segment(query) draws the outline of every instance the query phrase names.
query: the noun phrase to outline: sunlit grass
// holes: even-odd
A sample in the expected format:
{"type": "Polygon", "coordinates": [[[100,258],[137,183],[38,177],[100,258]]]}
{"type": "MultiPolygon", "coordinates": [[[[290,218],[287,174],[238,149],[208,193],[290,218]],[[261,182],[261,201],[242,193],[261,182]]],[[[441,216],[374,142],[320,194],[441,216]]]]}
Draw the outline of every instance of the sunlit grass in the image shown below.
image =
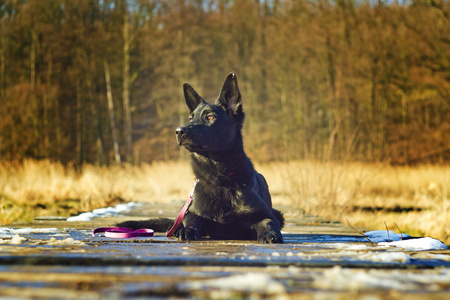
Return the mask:
{"type": "MultiPolygon", "coordinates": [[[[448,191],[450,184],[450,166],[429,165],[414,167],[396,167],[379,164],[343,163],[297,162],[256,164],[256,169],[265,176],[269,184],[274,205],[292,205],[306,213],[345,222],[347,218],[352,225],[376,229],[385,229],[385,223],[394,231],[397,225],[403,232],[418,235],[429,235],[450,243],[448,227],[450,217],[448,191]],[[415,211],[391,212],[379,209],[395,207],[404,208],[415,208],[415,211]],[[378,208],[374,211],[366,211],[371,208],[378,208]]],[[[110,205],[123,201],[162,202],[185,199],[191,190],[194,178],[188,162],[176,162],[104,167],[86,165],[79,169],[46,160],[41,161],[27,160],[22,163],[0,162],[0,223],[5,224],[21,221],[32,221],[36,216],[51,215],[69,215],[110,205]]]]}
{"type": "Polygon", "coordinates": [[[415,235],[430,235],[450,244],[450,217],[448,188],[450,184],[450,166],[428,165],[413,167],[402,167],[378,164],[344,163],[290,162],[277,167],[284,169],[285,194],[290,198],[290,203],[304,210],[305,213],[345,222],[349,220],[352,225],[385,230],[385,221],[389,229],[396,230],[397,225],[402,231],[415,235]],[[391,212],[397,207],[398,212],[391,212]]]}
{"type": "Polygon", "coordinates": [[[5,224],[20,221],[31,221],[35,216],[50,215],[62,215],[75,214],[124,201],[149,201],[162,202],[184,198],[191,188],[193,180],[188,163],[165,163],[143,164],[139,166],[124,166],[98,167],[90,165],[85,165],[78,171],[73,167],[46,160],[41,161],[27,160],[22,163],[12,163],[6,162],[0,163],[0,223],[5,224]]]}

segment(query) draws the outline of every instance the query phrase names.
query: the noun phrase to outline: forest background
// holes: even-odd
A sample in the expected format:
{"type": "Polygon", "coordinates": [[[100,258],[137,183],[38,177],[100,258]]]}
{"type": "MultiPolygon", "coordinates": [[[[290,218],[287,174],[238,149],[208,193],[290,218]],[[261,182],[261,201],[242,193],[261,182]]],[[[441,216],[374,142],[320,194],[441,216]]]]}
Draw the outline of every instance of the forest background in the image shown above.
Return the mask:
{"type": "MultiPolygon", "coordinates": [[[[244,128],[245,150],[257,164],[277,163],[278,169],[268,168],[271,173],[287,180],[274,189],[281,193],[290,193],[294,203],[305,206],[305,211],[337,218],[334,210],[343,186],[355,186],[345,197],[355,202],[344,206],[352,210],[364,183],[371,200],[360,206],[397,206],[399,202],[375,202],[373,195],[392,200],[388,195],[408,200],[406,206],[413,206],[416,212],[431,207],[430,219],[439,216],[438,235],[448,237],[448,163],[450,159],[450,1],[414,0],[413,1],[379,1],[337,0],[0,0],[0,155],[3,175],[0,210],[4,223],[18,218],[11,212],[18,202],[31,203],[32,208],[40,207],[41,198],[83,199],[80,194],[45,196],[45,193],[30,192],[32,184],[15,179],[15,184],[7,181],[16,176],[25,178],[26,170],[32,169],[41,187],[47,184],[38,180],[44,169],[49,174],[72,177],[71,168],[80,172],[92,170],[88,165],[111,166],[118,175],[122,169],[113,166],[127,163],[125,167],[142,176],[133,166],[165,161],[172,167],[163,170],[172,174],[184,166],[170,164],[174,161],[186,162],[188,154],[176,145],[174,128],[186,122],[188,116],[181,85],[188,81],[203,97],[213,102],[227,73],[236,71],[246,113],[244,128]],[[355,165],[346,165],[345,171],[356,170],[354,183],[333,163],[372,163],[362,172],[355,165]],[[374,186],[374,176],[382,167],[401,166],[382,176],[383,186],[374,186]],[[420,175],[417,181],[395,172],[415,173],[406,166],[413,166],[420,175]],[[425,194],[432,201],[417,209],[417,200],[425,194]],[[15,194],[12,186],[28,186],[25,192],[15,194]],[[426,172],[419,166],[433,164],[426,172]],[[407,180],[415,186],[406,187],[407,180]]],[[[106,204],[105,201],[93,201],[95,207],[106,204]]],[[[124,192],[115,195],[133,198],[124,192]]],[[[106,194],[111,197],[113,187],[106,194]]],[[[92,207],[84,203],[84,210],[92,207]]],[[[79,187],[74,183],[72,192],[79,187]]]]}
{"type": "Polygon", "coordinates": [[[400,3],[345,0],[334,1],[274,0],[261,1],[239,0],[178,0],[174,1],[128,0],[41,1],[33,0],[17,0],[0,3],[0,102],[0,154],[3,159],[48,158],[62,162],[108,164],[115,159],[114,144],[117,140],[122,161],[134,162],[178,159],[181,154],[174,137],[174,129],[188,119],[182,92],[182,83],[190,82],[205,99],[214,100],[226,75],[232,71],[237,73],[247,115],[245,127],[246,148],[259,161],[305,159],[350,159],[369,162],[389,160],[394,164],[405,164],[448,161],[450,157],[450,2],[418,1],[400,3]],[[110,108],[113,112],[115,135],[111,127],[110,108]],[[112,103],[108,107],[108,86],[112,103]]]}

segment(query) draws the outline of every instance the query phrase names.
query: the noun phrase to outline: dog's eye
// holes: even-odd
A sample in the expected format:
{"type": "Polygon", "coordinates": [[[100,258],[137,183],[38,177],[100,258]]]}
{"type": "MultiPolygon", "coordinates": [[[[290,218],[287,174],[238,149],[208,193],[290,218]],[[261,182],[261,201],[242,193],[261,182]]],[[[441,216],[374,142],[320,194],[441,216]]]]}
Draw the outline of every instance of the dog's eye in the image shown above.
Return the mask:
{"type": "Polygon", "coordinates": [[[208,121],[212,121],[216,118],[212,115],[207,115],[206,118],[208,121]]]}

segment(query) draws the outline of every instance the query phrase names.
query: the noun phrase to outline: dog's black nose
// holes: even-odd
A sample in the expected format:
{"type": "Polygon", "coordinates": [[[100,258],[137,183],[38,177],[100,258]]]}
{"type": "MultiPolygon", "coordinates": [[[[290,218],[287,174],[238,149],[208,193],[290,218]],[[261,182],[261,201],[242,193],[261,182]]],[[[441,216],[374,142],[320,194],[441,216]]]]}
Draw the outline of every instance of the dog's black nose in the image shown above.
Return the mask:
{"type": "Polygon", "coordinates": [[[182,127],[178,127],[176,130],[176,136],[177,142],[180,146],[182,144],[186,136],[187,132],[187,128],[182,127]]]}
{"type": "Polygon", "coordinates": [[[180,146],[181,145],[187,132],[187,129],[183,127],[178,127],[176,130],[176,136],[177,142],[180,146]]]}
{"type": "Polygon", "coordinates": [[[187,131],[188,130],[182,127],[178,127],[176,130],[176,134],[178,138],[180,138],[184,136],[186,133],[187,131]]]}

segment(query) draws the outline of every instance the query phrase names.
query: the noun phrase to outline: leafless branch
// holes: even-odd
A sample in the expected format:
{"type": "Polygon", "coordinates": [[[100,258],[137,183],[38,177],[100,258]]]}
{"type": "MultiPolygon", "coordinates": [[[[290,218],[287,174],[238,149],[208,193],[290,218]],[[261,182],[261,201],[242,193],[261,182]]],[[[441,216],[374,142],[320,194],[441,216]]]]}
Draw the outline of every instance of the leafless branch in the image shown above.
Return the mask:
{"type": "Polygon", "coordinates": [[[369,241],[372,246],[375,244],[363,233],[352,226],[349,222],[347,218],[346,217],[347,224],[355,231],[359,234],[361,235],[369,241]]]}
{"type": "Polygon", "coordinates": [[[389,230],[387,225],[385,221],[384,220],[384,224],[387,232],[388,242],[390,242],[389,230]]]}
{"type": "Polygon", "coordinates": [[[400,233],[401,237],[401,241],[402,239],[403,241],[402,232],[396,223],[393,224],[397,227],[397,228],[400,233]]]}

